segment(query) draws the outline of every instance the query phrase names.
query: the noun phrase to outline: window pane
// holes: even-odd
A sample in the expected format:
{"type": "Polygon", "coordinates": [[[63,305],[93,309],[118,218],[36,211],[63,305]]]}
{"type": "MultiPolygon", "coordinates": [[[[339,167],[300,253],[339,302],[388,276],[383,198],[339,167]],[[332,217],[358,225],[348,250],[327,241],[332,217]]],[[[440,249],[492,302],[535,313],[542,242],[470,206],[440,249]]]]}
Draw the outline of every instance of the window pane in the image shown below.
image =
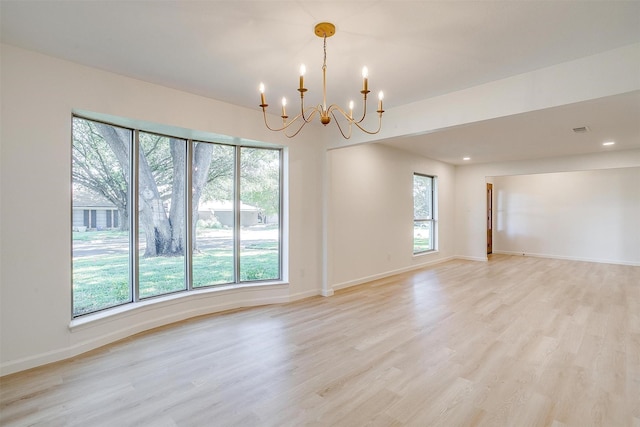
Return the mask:
{"type": "Polygon", "coordinates": [[[194,247],[192,262],[193,287],[199,287],[234,282],[234,237],[233,233],[234,221],[234,165],[235,147],[202,142],[198,142],[194,144],[193,157],[193,172],[192,183],[193,205],[198,207],[193,211],[194,247]]]}
{"type": "Polygon", "coordinates": [[[73,128],[73,312],[75,316],[142,299],[188,289],[186,272],[192,270],[193,287],[261,280],[277,280],[281,278],[280,227],[281,181],[281,150],[233,146],[193,141],[193,164],[187,165],[187,140],[126,129],[74,117],[73,128]],[[193,206],[186,206],[187,194],[186,183],[191,171],[193,206]],[[130,221],[130,200],[137,201],[137,221],[130,221]],[[137,172],[132,175],[133,161],[131,155],[134,146],[138,150],[137,172]],[[185,215],[191,215],[193,227],[187,232],[185,215]],[[135,236],[140,253],[131,252],[135,236]],[[188,232],[192,233],[191,248],[187,247],[188,232]],[[136,198],[131,197],[131,186],[137,189],[136,198]],[[194,261],[187,270],[187,257],[194,261]],[[129,180],[137,177],[137,186],[129,180]]]}
{"type": "Polygon", "coordinates": [[[73,209],[72,243],[73,253],[72,271],[73,289],[73,315],[76,316],[133,301],[129,277],[130,265],[129,203],[129,177],[132,131],[73,117],[72,199],[73,209]],[[106,222],[107,215],[114,208],[123,219],[116,228],[108,228],[106,222]],[[106,224],[101,224],[103,218],[106,224]]]}
{"type": "Polygon", "coordinates": [[[414,206],[414,226],[413,253],[429,251],[435,249],[434,234],[435,221],[434,220],[434,178],[429,176],[414,174],[413,186],[414,206]]]}
{"type": "Polygon", "coordinates": [[[148,133],[139,132],[139,165],[138,169],[139,189],[139,289],[140,299],[186,289],[185,271],[185,189],[186,141],[148,133]]]}
{"type": "Polygon", "coordinates": [[[415,253],[433,250],[433,230],[432,221],[414,221],[414,227],[413,252],[415,253]]]}
{"type": "Polygon", "coordinates": [[[414,174],[414,179],[413,191],[414,199],[414,219],[432,219],[432,184],[433,178],[431,177],[414,174]]]}
{"type": "Polygon", "coordinates": [[[266,149],[241,147],[240,152],[241,167],[240,194],[241,209],[240,216],[240,281],[280,279],[280,271],[280,151],[266,149]]]}

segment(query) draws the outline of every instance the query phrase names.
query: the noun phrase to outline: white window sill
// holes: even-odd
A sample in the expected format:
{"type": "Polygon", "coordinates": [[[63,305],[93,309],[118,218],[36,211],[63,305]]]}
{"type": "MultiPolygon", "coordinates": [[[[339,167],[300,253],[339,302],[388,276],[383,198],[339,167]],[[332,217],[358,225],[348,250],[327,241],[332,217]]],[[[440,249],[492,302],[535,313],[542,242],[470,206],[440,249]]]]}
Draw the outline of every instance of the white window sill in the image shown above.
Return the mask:
{"type": "Polygon", "coordinates": [[[84,329],[86,327],[90,327],[100,323],[118,319],[151,310],[211,297],[215,295],[223,295],[233,293],[240,293],[254,291],[266,288],[273,289],[283,289],[289,286],[288,282],[280,281],[275,282],[262,282],[258,283],[226,285],[177,293],[145,299],[139,302],[127,303],[122,305],[97,312],[80,316],[71,320],[69,328],[72,332],[84,329]]]}
{"type": "Polygon", "coordinates": [[[438,254],[439,254],[439,250],[435,249],[435,250],[426,251],[413,254],[413,258],[418,258],[431,255],[438,254]]]}

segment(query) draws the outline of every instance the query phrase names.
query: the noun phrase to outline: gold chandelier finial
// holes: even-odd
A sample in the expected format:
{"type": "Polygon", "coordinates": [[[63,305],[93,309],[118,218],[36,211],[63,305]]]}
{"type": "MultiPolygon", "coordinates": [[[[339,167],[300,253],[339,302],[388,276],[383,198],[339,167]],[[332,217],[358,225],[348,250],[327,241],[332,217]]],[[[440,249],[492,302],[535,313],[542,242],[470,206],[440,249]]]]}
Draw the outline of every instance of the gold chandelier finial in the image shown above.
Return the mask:
{"type": "Polygon", "coordinates": [[[305,108],[304,103],[304,95],[307,90],[304,86],[304,76],[306,69],[303,64],[300,68],[299,87],[301,112],[289,121],[286,120],[290,117],[286,114],[286,98],[282,97],[282,115],[283,125],[279,128],[271,128],[267,121],[266,112],[267,104],[265,98],[265,84],[260,83],[261,102],[260,106],[263,112],[264,121],[267,128],[273,131],[283,131],[288,138],[292,138],[297,135],[306,124],[311,122],[315,114],[319,115],[321,123],[325,126],[331,122],[333,116],[340,132],[345,139],[351,138],[352,124],[367,134],[377,134],[381,128],[381,119],[384,112],[382,108],[383,92],[379,92],[378,110],[377,111],[379,118],[378,128],[374,131],[367,130],[361,124],[366,116],[367,94],[371,92],[368,89],[368,70],[365,66],[362,71],[363,81],[363,87],[360,92],[363,97],[363,113],[361,118],[357,120],[353,118],[354,103],[350,100],[348,113],[336,104],[332,104],[327,107],[326,98],[326,62],[327,38],[335,35],[335,25],[328,22],[320,22],[314,28],[314,33],[324,41],[324,56],[322,69],[323,79],[323,103],[316,106],[305,108]],[[336,111],[347,122],[349,130],[345,133],[336,115],[336,111]],[[285,132],[295,123],[299,123],[299,127],[292,133],[285,132]]]}

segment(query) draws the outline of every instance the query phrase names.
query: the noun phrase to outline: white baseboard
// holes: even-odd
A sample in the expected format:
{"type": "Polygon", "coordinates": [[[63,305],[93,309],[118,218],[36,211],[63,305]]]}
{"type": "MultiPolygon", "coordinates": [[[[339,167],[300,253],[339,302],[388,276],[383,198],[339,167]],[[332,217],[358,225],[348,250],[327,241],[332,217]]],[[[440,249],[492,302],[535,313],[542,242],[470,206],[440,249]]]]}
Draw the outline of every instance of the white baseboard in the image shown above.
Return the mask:
{"type": "Polygon", "coordinates": [[[326,290],[323,289],[321,293],[321,295],[325,297],[329,297],[334,295],[334,289],[332,288],[330,288],[326,290]]]}
{"type": "Polygon", "coordinates": [[[310,290],[312,291],[307,291],[294,294],[290,294],[287,302],[291,302],[311,297],[321,295],[323,294],[317,290],[310,290]]]}
{"type": "Polygon", "coordinates": [[[456,259],[473,261],[484,262],[488,262],[488,256],[480,257],[464,256],[458,255],[454,257],[456,259]]]}
{"type": "Polygon", "coordinates": [[[505,251],[499,250],[494,250],[493,253],[496,254],[500,254],[518,256],[523,256],[541,258],[555,259],[573,261],[587,262],[622,265],[636,266],[640,266],[640,262],[633,262],[607,259],[589,258],[569,256],[564,256],[549,254],[543,254],[524,252],[505,251]]]}
{"type": "Polygon", "coordinates": [[[415,270],[421,269],[430,266],[452,260],[458,257],[450,257],[442,258],[433,261],[417,264],[402,268],[388,271],[381,273],[361,278],[332,285],[330,289],[332,295],[334,290],[337,290],[359,285],[372,281],[415,270]]]}

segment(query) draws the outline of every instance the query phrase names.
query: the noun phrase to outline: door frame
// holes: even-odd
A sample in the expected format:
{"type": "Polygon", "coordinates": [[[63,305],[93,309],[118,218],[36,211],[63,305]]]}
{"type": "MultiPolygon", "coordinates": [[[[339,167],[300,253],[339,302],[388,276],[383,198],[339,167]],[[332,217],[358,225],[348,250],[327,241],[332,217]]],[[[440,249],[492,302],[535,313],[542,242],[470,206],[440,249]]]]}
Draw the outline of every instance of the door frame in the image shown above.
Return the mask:
{"type": "Polygon", "coordinates": [[[487,255],[492,254],[493,248],[493,237],[492,233],[493,229],[493,183],[486,183],[486,191],[487,193],[486,198],[487,206],[486,204],[487,232],[487,255]]]}

